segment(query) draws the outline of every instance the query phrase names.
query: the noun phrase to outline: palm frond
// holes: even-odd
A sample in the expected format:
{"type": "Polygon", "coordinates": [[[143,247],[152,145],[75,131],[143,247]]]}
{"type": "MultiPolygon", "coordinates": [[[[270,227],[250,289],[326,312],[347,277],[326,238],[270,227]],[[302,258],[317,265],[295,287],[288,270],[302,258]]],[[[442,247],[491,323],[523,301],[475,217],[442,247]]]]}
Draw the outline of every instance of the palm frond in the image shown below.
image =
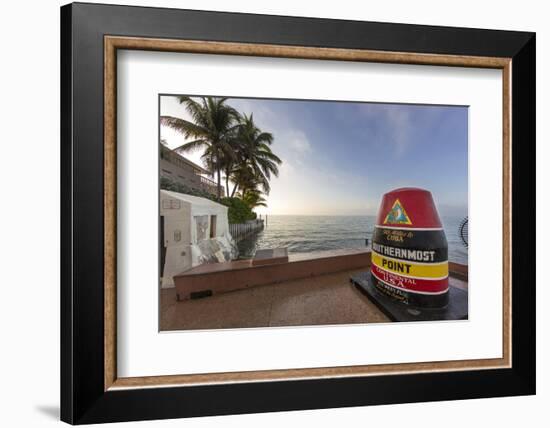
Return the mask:
{"type": "Polygon", "coordinates": [[[170,116],[161,116],[160,121],[161,125],[169,127],[182,134],[187,138],[192,137],[208,137],[208,130],[201,126],[189,121],[183,119],[170,116]]]}
{"type": "Polygon", "coordinates": [[[176,152],[186,152],[201,149],[208,146],[208,142],[207,141],[203,139],[198,139],[200,140],[196,140],[184,143],[184,144],[179,146],[174,149],[172,149],[176,152]]]}

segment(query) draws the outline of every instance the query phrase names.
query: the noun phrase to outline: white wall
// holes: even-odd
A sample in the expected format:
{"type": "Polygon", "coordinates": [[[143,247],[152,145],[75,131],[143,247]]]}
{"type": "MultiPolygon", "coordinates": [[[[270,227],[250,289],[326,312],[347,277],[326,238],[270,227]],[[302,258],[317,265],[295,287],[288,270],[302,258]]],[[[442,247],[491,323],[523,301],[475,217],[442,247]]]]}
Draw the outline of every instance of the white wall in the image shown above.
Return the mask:
{"type": "MultiPolygon", "coordinates": [[[[59,13],[57,0],[29,1],[3,3],[0,20],[3,44],[0,86],[2,109],[0,172],[3,199],[0,224],[2,272],[0,307],[2,346],[0,370],[2,401],[2,425],[39,427],[57,424],[59,388],[59,318],[59,208],[59,13]],[[20,188],[35,189],[32,200],[20,188]],[[24,209],[31,201],[40,211],[24,209]],[[30,273],[39,274],[40,281],[35,283],[30,273]]],[[[542,1],[493,1],[465,0],[457,2],[394,0],[390,2],[359,2],[355,0],[304,2],[285,0],[266,2],[238,0],[149,0],[143,1],[119,0],[124,3],[131,4],[320,17],[537,31],[538,71],[538,183],[550,183],[550,168],[542,168],[549,160],[549,141],[548,115],[549,80],[540,77],[549,75],[550,29],[547,22],[549,14],[542,1]]],[[[550,312],[543,313],[542,303],[549,300],[550,294],[539,271],[538,302],[538,396],[495,399],[266,414],[143,423],[139,426],[217,427],[340,426],[394,426],[421,427],[440,426],[442,420],[447,428],[485,425],[511,427],[525,425],[542,426],[542,420],[548,421],[546,410],[550,397],[549,368],[544,362],[549,360],[550,312]]],[[[543,243],[549,239],[549,229],[541,226],[550,208],[539,184],[538,193],[538,209],[539,226],[537,263],[540,267],[550,255],[543,243]]]]}

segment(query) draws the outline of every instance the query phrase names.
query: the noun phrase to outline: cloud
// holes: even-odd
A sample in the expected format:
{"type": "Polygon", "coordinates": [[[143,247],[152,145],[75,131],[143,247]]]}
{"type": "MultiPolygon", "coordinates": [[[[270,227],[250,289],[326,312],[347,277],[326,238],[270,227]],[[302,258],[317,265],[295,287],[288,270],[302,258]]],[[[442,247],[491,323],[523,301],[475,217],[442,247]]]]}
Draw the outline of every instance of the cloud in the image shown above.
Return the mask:
{"type": "Polygon", "coordinates": [[[380,138],[385,145],[389,143],[393,145],[396,156],[400,157],[406,153],[412,140],[411,137],[413,130],[413,124],[410,107],[388,104],[360,104],[358,107],[360,114],[364,116],[375,123],[378,122],[383,126],[377,127],[385,130],[384,135],[380,138]]]}
{"type": "Polygon", "coordinates": [[[296,130],[292,130],[287,132],[282,136],[282,140],[287,142],[290,149],[300,154],[307,153],[311,151],[311,145],[306,135],[301,131],[296,130]]]}
{"type": "Polygon", "coordinates": [[[334,171],[321,168],[314,162],[302,162],[297,156],[284,158],[283,163],[280,167],[280,176],[271,181],[271,191],[268,197],[268,207],[258,209],[258,213],[297,215],[364,215],[373,213],[379,201],[370,201],[368,197],[368,185],[365,177],[358,178],[354,173],[344,170],[334,171]]]}

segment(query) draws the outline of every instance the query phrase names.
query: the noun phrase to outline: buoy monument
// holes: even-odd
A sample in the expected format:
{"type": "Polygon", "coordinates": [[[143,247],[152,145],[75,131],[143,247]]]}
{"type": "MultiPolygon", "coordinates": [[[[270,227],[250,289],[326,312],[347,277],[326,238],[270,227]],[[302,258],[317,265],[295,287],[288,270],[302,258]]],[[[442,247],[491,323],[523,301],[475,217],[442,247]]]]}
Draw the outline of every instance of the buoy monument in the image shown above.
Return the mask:
{"type": "Polygon", "coordinates": [[[467,317],[467,292],[449,287],[448,243],[431,192],[417,188],[399,188],[383,195],[373,232],[370,271],[351,277],[352,282],[366,293],[369,298],[392,319],[397,321],[447,319],[463,319],[467,317]]]}
{"type": "Polygon", "coordinates": [[[403,188],[384,194],[378,214],[372,241],[371,270],[374,285],[382,292],[406,304],[429,307],[444,307],[448,302],[448,247],[446,237],[432,197],[431,193],[423,189],[403,188]]]}

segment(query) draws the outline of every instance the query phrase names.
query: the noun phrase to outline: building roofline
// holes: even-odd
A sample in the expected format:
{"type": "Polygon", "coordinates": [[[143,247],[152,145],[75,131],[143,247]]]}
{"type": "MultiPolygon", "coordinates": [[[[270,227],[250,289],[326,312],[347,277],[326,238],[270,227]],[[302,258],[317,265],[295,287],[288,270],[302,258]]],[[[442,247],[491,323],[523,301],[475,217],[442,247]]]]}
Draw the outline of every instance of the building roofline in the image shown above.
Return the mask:
{"type": "Polygon", "coordinates": [[[171,153],[179,158],[190,166],[201,171],[204,174],[208,175],[212,175],[212,172],[199,165],[196,164],[190,160],[176,152],[176,151],[162,144],[161,143],[161,148],[171,153]]]}

